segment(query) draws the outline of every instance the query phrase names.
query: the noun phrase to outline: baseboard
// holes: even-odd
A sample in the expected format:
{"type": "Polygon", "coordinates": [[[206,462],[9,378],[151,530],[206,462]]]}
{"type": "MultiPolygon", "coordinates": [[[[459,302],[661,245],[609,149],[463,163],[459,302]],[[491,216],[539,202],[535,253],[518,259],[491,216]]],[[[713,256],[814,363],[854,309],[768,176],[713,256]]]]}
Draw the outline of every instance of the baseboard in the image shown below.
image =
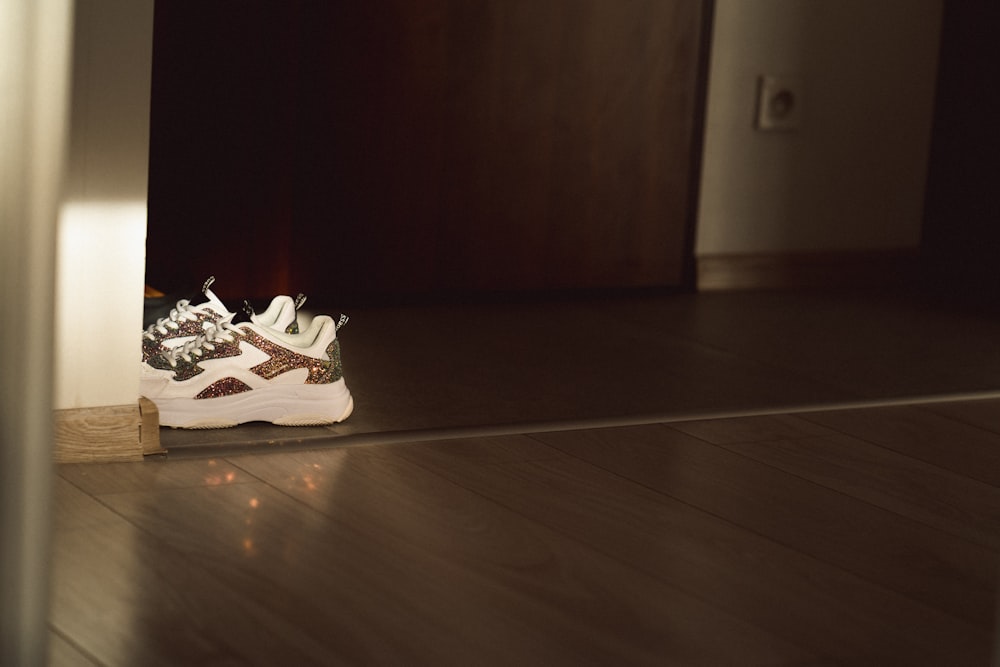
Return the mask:
{"type": "Polygon", "coordinates": [[[54,460],[58,463],[141,461],[147,455],[164,452],[160,445],[158,412],[154,403],[141,397],[136,404],[75,409],[54,410],[54,460]]]}
{"type": "Polygon", "coordinates": [[[912,284],[918,275],[918,253],[917,249],[900,249],[824,252],[720,255],[706,255],[697,258],[697,289],[702,291],[809,288],[822,287],[879,287],[912,284]]]}

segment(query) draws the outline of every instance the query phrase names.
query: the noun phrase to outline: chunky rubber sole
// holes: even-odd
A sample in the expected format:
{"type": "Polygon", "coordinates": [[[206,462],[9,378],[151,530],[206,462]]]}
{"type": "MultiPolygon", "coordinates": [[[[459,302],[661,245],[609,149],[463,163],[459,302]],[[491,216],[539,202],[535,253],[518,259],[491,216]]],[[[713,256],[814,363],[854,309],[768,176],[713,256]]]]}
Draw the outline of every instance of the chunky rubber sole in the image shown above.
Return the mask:
{"type": "Polygon", "coordinates": [[[169,398],[153,399],[159,413],[159,425],[175,428],[194,429],[227,428],[250,422],[269,422],[276,425],[291,426],[327,425],[344,421],[352,414],[354,406],[353,399],[342,378],[335,383],[323,385],[281,385],[264,387],[225,397],[201,399],[185,398],[169,398]]]}

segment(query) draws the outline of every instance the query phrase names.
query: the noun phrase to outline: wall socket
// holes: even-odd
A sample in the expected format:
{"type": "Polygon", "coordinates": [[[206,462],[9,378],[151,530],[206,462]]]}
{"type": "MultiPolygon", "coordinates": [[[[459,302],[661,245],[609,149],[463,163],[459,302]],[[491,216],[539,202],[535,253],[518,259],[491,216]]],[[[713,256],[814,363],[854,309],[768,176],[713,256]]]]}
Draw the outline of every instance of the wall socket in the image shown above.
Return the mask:
{"type": "Polygon", "coordinates": [[[756,128],[763,131],[785,131],[800,128],[802,121],[802,82],[797,77],[764,75],[758,79],[757,99],[756,128]]]}

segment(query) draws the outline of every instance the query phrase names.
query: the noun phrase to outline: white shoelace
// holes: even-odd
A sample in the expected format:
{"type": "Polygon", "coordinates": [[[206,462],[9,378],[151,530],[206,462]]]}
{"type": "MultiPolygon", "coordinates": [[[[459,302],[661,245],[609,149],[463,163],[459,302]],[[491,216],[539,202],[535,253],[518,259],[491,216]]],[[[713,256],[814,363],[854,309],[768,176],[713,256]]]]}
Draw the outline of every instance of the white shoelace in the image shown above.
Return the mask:
{"type": "Polygon", "coordinates": [[[231,323],[231,316],[210,325],[204,333],[178,347],[163,352],[163,356],[168,362],[172,368],[176,367],[179,359],[189,362],[193,362],[193,357],[202,357],[205,350],[211,351],[215,349],[215,342],[233,342],[236,336],[243,336],[242,331],[231,323]]]}
{"type": "Polygon", "coordinates": [[[175,330],[179,329],[179,321],[183,319],[193,321],[198,318],[189,307],[191,302],[185,298],[176,303],[175,308],[171,310],[167,317],[160,318],[154,323],[149,325],[142,335],[149,340],[155,340],[155,333],[157,332],[161,335],[166,335],[169,330],[175,330]]]}

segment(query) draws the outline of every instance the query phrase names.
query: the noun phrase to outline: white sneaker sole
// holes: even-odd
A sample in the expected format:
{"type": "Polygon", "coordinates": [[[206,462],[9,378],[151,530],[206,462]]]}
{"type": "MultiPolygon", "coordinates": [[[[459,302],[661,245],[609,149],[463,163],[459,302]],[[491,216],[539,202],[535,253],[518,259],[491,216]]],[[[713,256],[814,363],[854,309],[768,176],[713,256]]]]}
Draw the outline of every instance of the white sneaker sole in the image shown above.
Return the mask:
{"type": "Polygon", "coordinates": [[[228,428],[244,423],[259,421],[285,426],[327,425],[343,421],[349,417],[354,407],[353,399],[342,378],[335,383],[323,385],[283,385],[263,387],[231,396],[204,399],[182,398],[155,399],[160,425],[174,428],[199,429],[228,428]]]}

